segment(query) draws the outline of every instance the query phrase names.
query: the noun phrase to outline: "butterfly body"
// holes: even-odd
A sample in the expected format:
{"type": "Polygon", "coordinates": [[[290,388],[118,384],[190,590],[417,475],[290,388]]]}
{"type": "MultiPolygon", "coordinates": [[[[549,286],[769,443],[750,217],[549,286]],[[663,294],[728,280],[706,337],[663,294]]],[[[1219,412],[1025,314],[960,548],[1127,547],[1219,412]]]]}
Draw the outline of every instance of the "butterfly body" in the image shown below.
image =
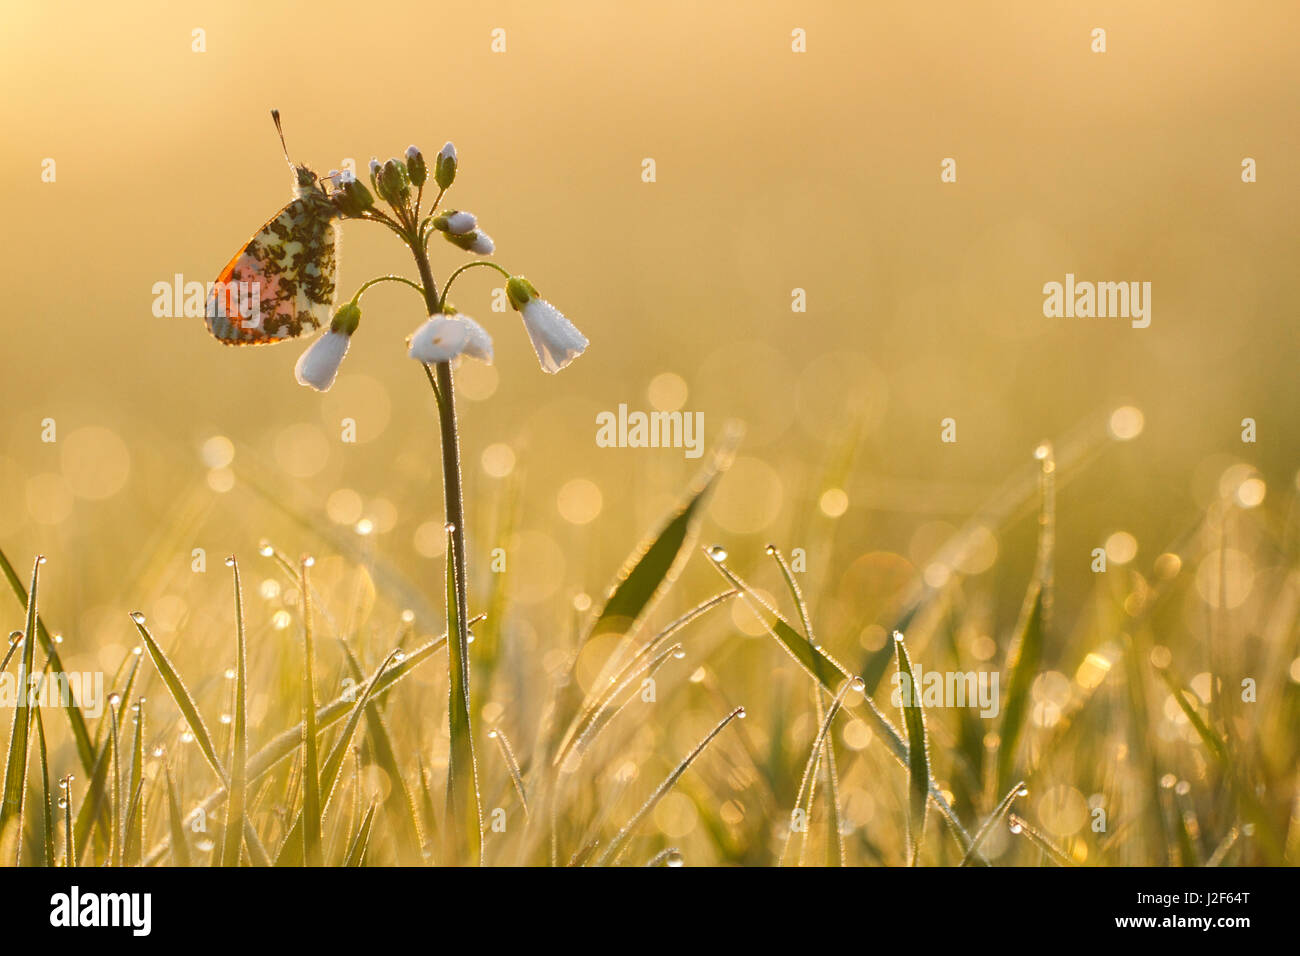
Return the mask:
{"type": "Polygon", "coordinates": [[[334,307],[338,210],[309,168],[297,166],[294,198],[256,233],[222,270],[206,302],[206,326],[215,338],[227,345],[269,344],[309,334],[329,324],[334,307]]]}

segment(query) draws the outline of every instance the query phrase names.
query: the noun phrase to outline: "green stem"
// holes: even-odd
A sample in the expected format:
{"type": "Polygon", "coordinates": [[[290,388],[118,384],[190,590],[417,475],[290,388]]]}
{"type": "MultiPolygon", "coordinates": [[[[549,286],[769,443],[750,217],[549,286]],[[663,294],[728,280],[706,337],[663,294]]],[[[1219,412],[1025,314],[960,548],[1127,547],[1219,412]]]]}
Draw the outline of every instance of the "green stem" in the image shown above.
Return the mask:
{"type": "MultiPolygon", "coordinates": [[[[451,367],[449,362],[439,362],[434,365],[442,449],[445,514],[450,536],[449,559],[452,563],[453,594],[449,595],[448,622],[449,646],[449,713],[452,738],[449,754],[448,783],[448,807],[457,818],[447,822],[447,830],[465,832],[472,827],[477,836],[465,849],[472,864],[482,859],[482,819],[472,739],[468,652],[467,568],[459,441],[451,367]]],[[[436,314],[440,309],[436,283],[423,245],[413,236],[410,245],[418,266],[429,315],[436,314]]],[[[453,865],[462,860],[446,859],[444,864],[453,865]]]]}
{"type": "Polygon", "coordinates": [[[508,279],[512,276],[510,272],[496,263],[485,260],[477,260],[458,267],[449,276],[443,290],[442,295],[438,302],[438,310],[440,314],[445,307],[451,285],[458,276],[469,269],[480,266],[489,267],[496,270],[508,279]]]}
{"type": "Polygon", "coordinates": [[[402,276],[394,275],[384,275],[369,280],[360,286],[350,301],[353,305],[357,304],[363,294],[372,286],[385,281],[392,281],[402,283],[414,289],[423,296],[424,292],[423,288],[418,284],[402,276]]]}

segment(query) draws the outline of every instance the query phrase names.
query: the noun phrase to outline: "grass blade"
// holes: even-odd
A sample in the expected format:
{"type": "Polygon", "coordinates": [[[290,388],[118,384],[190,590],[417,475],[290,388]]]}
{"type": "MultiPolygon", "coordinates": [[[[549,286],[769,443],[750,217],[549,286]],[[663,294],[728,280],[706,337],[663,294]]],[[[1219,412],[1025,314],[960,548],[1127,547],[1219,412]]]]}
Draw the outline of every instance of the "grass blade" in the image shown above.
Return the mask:
{"type": "Polygon", "coordinates": [[[234,867],[239,866],[245,817],[247,741],[247,652],[243,602],[239,566],[233,554],[226,562],[233,572],[236,627],[236,681],[230,761],[231,783],[227,805],[227,819],[221,857],[221,866],[234,867]]]}
{"type": "MultiPolygon", "coordinates": [[[[367,683],[348,717],[347,721],[324,764],[319,788],[322,810],[329,806],[361,716],[365,713],[376,685],[380,678],[400,652],[394,650],[367,683]]],[[[300,865],[304,857],[302,815],[299,811],[283,843],[275,862],[277,866],[300,865]]]]}
{"type": "Polygon", "coordinates": [[[316,704],[314,676],[314,646],[312,624],[311,590],[308,571],[315,561],[309,557],[303,557],[300,568],[301,584],[300,588],[304,643],[304,664],[302,686],[302,787],[303,853],[305,866],[318,867],[323,864],[321,840],[321,809],[317,744],[316,704]]]}
{"type": "Polygon", "coordinates": [[[1022,611],[1017,637],[1008,653],[1007,666],[1008,672],[1007,689],[999,735],[996,778],[998,791],[1006,790],[1017,766],[1018,744],[1029,709],[1032,684],[1040,669],[1044,640],[1043,614],[1044,610],[1044,589],[1036,577],[1031,583],[1022,611]]]}
{"type": "MultiPolygon", "coordinates": [[[[64,706],[75,741],[78,754],[83,770],[89,773],[95,764],[96,754],[84,717],[77,702],[69,696],[64,706]]],[[[58,647],[38,613],[35,621],[37,634],[51,671],[57,673],[63,673],[65,669],[58,653],[58,647]]],[[[28,603],[28,593],[4,552],[0,549],[0,568],[21,605],[26,607],[28,603]]]]}
{"type": "Polygon", "coordinates": [[[26,776],[28,760],[28,741],[31,715],[28,688],[33,670],[37,613],[37,596],[40,568],[46,560],[40,555],[34,561],[28,598],[22,650],[17,686],[18,699],[15,707],[0,810],[0,834],[6,834],[10,825],[18,827],[13,837],[15,849],[14,863],[20,864],[22,848],[22,813],[26,790],[26,776]]]}
{"type": "Polygon", "coordinates": [[[659,785],[641,807],[613,838],[596,865],[602,866],[612,862],[637,826],[671,788],[714,738],[735,718],[743,718],[745,711],[743,707],[737,707],[717,724],[659,785]]]}
{"type": "Polygon", "coordinates": [[[41,777],[43,848],[43,865],[52,868],[55,864],[55,829],[49,779],[48,753],[40,706],[32,709],[37,735],[39,762],[41,777]]]}
{"type": "Polygon", "coordinates": [[[363,863],[368,846],[377,804],[372,801],[366,814],[362,821],[358,830],[351,843],[344,862],[344,867],[360,867],[363,863]]]}
{"type": "Polygon", "coordinates": [[[921,691],[916,685],[910,660],[902,633],[895,631],[894,638],[901,680],[902,714],[908,737],[909,790],[908,817],[908,840],[910,848],[909,866],[917,866],[925,830],[930,778],[928,745],[921,691]]]}
{"type": "Polygon", "coordinates": [[[975,835],[971,847],[964,856],[959,865],[963,867],[970,865],[977,855],[979,846],[996,825],[1003,820],[1010,811],[1015,799],[1029,796],[1024,781],[1020,781],[1010,789],[975,835]]]}
{"type": "Polygon", "coordinates": [[[194,700],[180,676],[147,627],[145,616],[139,611],[131,613],[131,618],[141,636],[146,648],[171,696],[184,718],[202,753],[222,784],[228,787],[229,781],[226,771],[217,754],[211,737],[194,700]]]}
{"type": "Polygon", "coordinates": [[[189,867],[191,863],[187,836],[180,804],[170,771],[169,765],[165,769],[165,780],[167,789],[172,855],[175,865],[182,867],[189,867]]]}
{"type": "MultiPolygon", "coordinates": [[[[475,750],[471,728],[468,646],[458,639],[449,641],[449,726],[450,742],[446,798],[447,822],[444,831],[444,865],[478,865],[482,858],[483,829],[475,750]]],[[[446,589],[446,608],[448,634],[461,635],[458,613],[456,563],[453,559],[454,531],[449,527],[447,532],[446,589]]]]}

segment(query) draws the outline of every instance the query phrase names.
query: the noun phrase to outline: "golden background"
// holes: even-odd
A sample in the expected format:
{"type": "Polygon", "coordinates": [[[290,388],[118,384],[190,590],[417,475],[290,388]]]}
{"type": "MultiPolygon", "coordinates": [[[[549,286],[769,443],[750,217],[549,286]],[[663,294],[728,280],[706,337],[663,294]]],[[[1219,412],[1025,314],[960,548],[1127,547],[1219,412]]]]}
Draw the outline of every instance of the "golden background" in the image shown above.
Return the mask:
{"type": "MultiPolygon", "coordinates": [[[[1099,435],[1115,406],[1141,408],[1145,431],[1061,477],[1057,574],[1062,617],[1088,600],[1090,550],[1126,529],[1147,564],[1213,499],[1222,470],[1240,458],[1260,472],[1270,515],[1285,517],[1297,470],[1297,159],[1300,86],[1296,7],[1292,3],[1032,4],[682,3],[5,4],[1,12],[5,314],[0,389],[0,542],[18,564],[45,552],[44,613],[81,637],[69,658],[112,668],[135,639],[124,612],[143,607],[165,635],[226,631],[196,619],[229,594],[220,559],[232,551],[252,562],[263,534],[289,552],[348,553],[384,567],[399,596],[439,610],[441,501],[436,423],[426,381],[402,344],[424,315],[408,289],[375,288],[335,389],[322,397],[292,381],[299,345],[229,350],[210,339],[199,320],[152,316],[154,282],[211,280],[247,237],[289,199],[291,184],[267,112],[279,107],[292,157],[319,171],[455,142],[461,168],[448,204],[473,211],[497,243],[496,261],[528,277],[591,338],[589,351],[555,378],[540,372],[516,314],[490,311],[495,273],[476,269],[458,281],[453,301],[495,336],[494,370],[465,367],[461,408],[472,570],[480,584],[510,480],[522,478],[521,539],[512,541],[523,629],[568,627],[575,592],[598,595],[634,542],[675,498],[698,466],[679,451],[596,448],[596,413],[679,401],[704,415],[709,448],[730,418],[747,424],[745,441],[703,533],[752,566],[770,539],[788,550],[812,540],[824,475],[853,447],[834,546],[814,557],[821,592],[850,587],[860,555],[895,555],[878,607],[887,607],[942,539],[1027,468],[1039,440],[1099,435]],[[1078,279],[1152,282],[1152,323],[1042,317],[1043,283],[1078,279]],[[194,547],[208,552],[207,578],[189,574],[194,547]],[[1259,444],[1240,443],[1242,418],[1258,420],[1259,444]],[[338,440],[343,417],[357,419],[360,443],[338,440]],[[943,158],[957,159],[958,183],[939,182],[943,158]],[[1258,161],[1258,183],[1241,183],[1242,158],[1258,161]],[[945,417],[957,420],[957,444],[938,441],[945,417]],[[1092,28],[1107,30],[1107,53],[1090,52],[1092,28]],[[793,28],[807,30],[807,53],[791,52],[793,28]],[[791,312],[792,289],[806,289],[807,313],[791,312]],[[489,50],[494,27],[506,29],[507,52],[489,50]],[[41,182],[43,158],[57,160],[57,182],[41,182]],[[657,182],[641,182],[643,158],[657,161],[657,182]],[[206,30],[206,53],[191,52],[193,28],[206,30]],[[57,422],[58,442],[40,441],[45,418],[57,422]],[[362,543],[351,529],[363,518],[375,527],[362,543]]],[[[379,226],[344,224],[339,296],[377,273],[415,274],[405,249],[379,226]]],[[[1013,514],[992,579],[999,628],[1011,627],[1032,561],[1030,510],[1013,514]]],[[[837,646],[854,648],[856,627],[888,616],[860,606],[838,615],[837,646]]],[[[469,256],[435,239],[438,279],[469,256]]]]}

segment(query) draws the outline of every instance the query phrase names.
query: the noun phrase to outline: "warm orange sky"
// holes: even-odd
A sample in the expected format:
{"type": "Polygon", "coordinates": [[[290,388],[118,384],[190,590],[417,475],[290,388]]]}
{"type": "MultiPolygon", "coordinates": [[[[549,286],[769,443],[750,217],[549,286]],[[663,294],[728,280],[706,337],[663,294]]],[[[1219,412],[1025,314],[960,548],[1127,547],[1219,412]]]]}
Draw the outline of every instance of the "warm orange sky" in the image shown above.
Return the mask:
{"type": "MultiPolygon", "coordinates": [[[[623,402],[647,408],[646,387],[659,372],[681,375],[712,436],[729,416],[749,421],[747,453],[769,464],[793,490],[821,460],[847,396],[864,394],[872,407],[859,487],[877,476],[961,486],[956,509],[970,508],[1024,461],[1035,442],[1123,402],[1146,412],[1144,440],[1094,474],[1075,514],[1102,525],[1096,503],[1122,488],[1119,521],[1169,535],[1192,505],[1192,474],[1211,452],[1242,454],[1239,420],[1258,418],[1261,443],[1245,453],[1285,486],[1297,466],[1296,167],[1300,86],[1296,7],[1289,3],[1040,4],[669,3],[391,3],[368,8],[337,4],[8,4],[0,13],[6,227],[0,237],[8,291],[0,422],[0,530],[15,549],[68,546],[76,531],[33,521],[22,505],[32,476],[71,468],[39,440],[41,419],[114,431],[130,458],[121,495],[77,502],[77,516],[93,524],[127,502],[151,531],[181,490],[204,480],[197,445],[215,433],[272,462],[288,428],[332,429],[345,412],[374,427],[363,456],[334,452],[304,483],[318,504],[339,483],[385,492],[404,453],[433,448],[425,382],[400,345],[422,316],[410,294],[393,286],[373,293],[335,398],[323,400],[291,381],[298,345],[236,351],[219,348],[196,321],[154,319],[151,286],[162,279],[211,279],[250,233],[288,199],[290,183],[266,112],[279,106],[294,157],[319,169],[455,140],[463,164],[451,202],[477,213],[507,267],[526,274],[590,336],[590,352],[555,380],[540,374],[514,315],[490,313],[488,273],[467,276],[456,302],[490,327],[497,340],[496,393],[465,406],[467,461],[493,442],[526,442],[532,490],[549,502],[560,482],[581,473],[605,486],[607,508],[633,487],[646,494],[610,527],[610,559],[693,467],[677,453],[649,460],[593,446],[594,414],[623,402]],[[1153,324],[1142,331],[1116,320],[1044,319],[1041,287],[1071,272],[1082,278],[1153,283],[1153,324]],[[937,443],[938,421],[952,415],[962,430],[956,447],[937,443]],[[958,183],[939,183],[942,158],[957,159],[958,183]],[[1242,157],[1257,159],[1259,182],[1240,182],[1242,157]],[[1107,53],[1090,52],[1092,28],[1106,28],[1107,53]],[[807,289],[808,312],[790,312],[793,288],[807,289]],[[807,30],[807,53],[791,52],[791,29],[807,30]],[[489,50],[493,27],[506,29],[506,53],[489,50]],[[43,158],[57,160],[57,182],[41,183],[43,158]],[[643,158],[656,159],[657,182],[641,182],[643,158]],[[206,53],[191,52],[193,28],[206,30],[206,53]]],[[[374,226],[344,228],[340,293],[379,272],[410,269],[400,246],[374,226]]],[[[442,274],[465,257],[448,245],[434,259],[442,274]]]]}

